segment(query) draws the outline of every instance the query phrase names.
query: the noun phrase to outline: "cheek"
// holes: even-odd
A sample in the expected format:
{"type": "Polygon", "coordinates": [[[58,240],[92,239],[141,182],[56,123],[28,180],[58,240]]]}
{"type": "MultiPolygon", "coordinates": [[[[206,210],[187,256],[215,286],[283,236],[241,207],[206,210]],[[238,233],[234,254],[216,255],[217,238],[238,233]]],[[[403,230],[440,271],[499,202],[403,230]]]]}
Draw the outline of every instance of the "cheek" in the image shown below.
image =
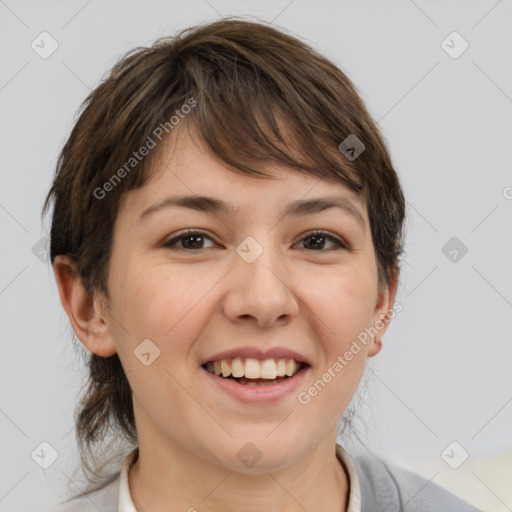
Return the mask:
{"type": "Polygon", "coordinates": [[[116,311],[125,329],[116,326],[116,333],[119,356],[133,392],[138,401],[154,417],[162,415],[164,423],[172,430],[178,431],[181,427],[175,423],[167,411],[162,411],[162,403],[172,404],[172,410],[188,411],[192,406],[190,397],[178,383],[185,382],[191,370],[197,370],[196,361],[189,358],[193,342],[200,334],[204,327],[202,319],[208,319],[208,313],[204,309],[208,302],[201,301],[219,279],[191,272],[187,275],[183,272],[164,273],[162,266],[150,266],[141,271],[132,270],[125,274],[130,276],[117,291],[116,311]],[[145,365],[142,355],[149,352],[145,365]]]}
{"type": "Polygon", "coordinates": [[[314,324],[315,336],[320,336],[321,346],[317,352],[319,364],[315,370],[314,381],[306,388],[301,390],[302,394],[298,398],[301,406],[314,408],[329,416],[334,421],[347,406],[356,390],[365,367],[370,338],[365,330],[371,325],[375,304],[376,285],[373,281],[374,274],[366,267],[354,267],[324,276],[310,276],[302,282],[310,291],[307,295],[307,306],[315,313],[311,317],[314,324]]]}
{"type": "Polygon", "coordinates": [[[173,362],[185,356],[192,341],[198,337],[208,319],[208,314],[203,309],[209,305],[208,294],[223,275],[215,276],[213,272],[186,271],[177,267],[170,273],[168,268],[161,265],[146,266],[140,271],[134,270],[126,273],[132,277],[124,281],[123,287],[118,295],[117,308],[118,314],[129,333],[131,344],[136,345],[146,339],[152,340],[160,350],[163,361],[173,362]]]}
{"type": "MultiPolygon", "coordinates": [[[[319,364],[314,369],[314,375],[306,387],[302,388],[297,398],[300,405],[307,411],[317,411],[311,417],[321,413],[327,424],[337,421],[350,402],[358,386],[366,364],[370,338],[365,330],[370,324],[374,305],[371,284],[364,277],[354,274],[351,278],[331,280],[328,294],[322,293],[320,289],[309,298],[311,306],[316,315],[316,334],[321,333],[321,348],[317,352],[319,364]]],[[[315,420],[311,419],[313,429],[315,420]]]]}
{"type": "Polygon", "coordinates": [[[372,281],[373,275],[366,268],[354,267],[348,267],[337,272],[332,271],[323,275],[305,275],[302,279],[302,296],[307,302],[308,307],[313,311],[316,316],[315,320],[329,346],[330,350],[344,350],[344,345],[348,343],[370,324],[375,307],[376,291],[376,283],[372,281]]]}

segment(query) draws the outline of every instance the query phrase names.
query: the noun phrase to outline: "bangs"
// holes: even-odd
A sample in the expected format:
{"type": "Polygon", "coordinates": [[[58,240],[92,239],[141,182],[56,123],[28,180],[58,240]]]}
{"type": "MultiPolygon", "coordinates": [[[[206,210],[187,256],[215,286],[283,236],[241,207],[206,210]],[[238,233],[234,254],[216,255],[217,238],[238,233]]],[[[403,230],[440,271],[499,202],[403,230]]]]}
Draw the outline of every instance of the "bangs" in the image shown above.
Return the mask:
{"type": "MultiPolygon", "coordinates": [[[[215,157],[232,169],[253,175],[268,176],[260,169],[266,164],[273,162],[286,165],[298,171],[343,183],[358,194],[365,190],[366,154],[353,163],[337,148],[345,138],[354,133],[362,139],[364,130],[360,123],[361,116],[349,104],[346,96],[340,94],[340,90],[346,87],[338,71],[320,56],[314,64],[305,54],[302,66],[289,66],[271,52],[263,53],[261,48],[250,48],[250,40],[241,39],[231,46],[211,36],[192,46],[177,48],[173,66],[166,69],[168,89],[167,98],[158,118],[151,123],[155,126],[165,121],[192,96],[198,104],[176,128],[180,130],[186,125],[205,145],[215,157]],[[177,83],[175,79],[176,74],[182,79],[177,83]]],[[[162,80],[151,108],[162,102],[162,80]]],[[[303,47],[293,41],[295,53],[305,51],[303,47]]]]}
{"type": "Polygon", "coordinates": [[[261,102],[261,95],[255,94],[254,97],[246,95],[237,103],[222,104],[211,97],[203,98],[203,102],[190,121],[192,129],[205,144],[212,154],[229,167],[252,175],[269,176],[261,170],[263,166],[273,163],[287,166],[297,171],[324,179],[342,182],[355,192],[362,192],[361,180],[358,171],[352,167],[339,151],[337,142],[330,133],[328,138],[323,126],[305,122],[284,109],[276,100],[261,102]]]}

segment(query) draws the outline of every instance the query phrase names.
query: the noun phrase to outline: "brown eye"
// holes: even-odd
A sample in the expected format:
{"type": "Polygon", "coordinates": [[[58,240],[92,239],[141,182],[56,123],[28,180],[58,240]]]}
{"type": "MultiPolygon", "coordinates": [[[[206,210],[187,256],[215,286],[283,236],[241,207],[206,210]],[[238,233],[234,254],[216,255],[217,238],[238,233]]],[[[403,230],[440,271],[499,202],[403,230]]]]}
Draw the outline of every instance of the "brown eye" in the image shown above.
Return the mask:
{"type": "Polygon", "coordinates": [[[212,239],[204,233],[200,231],[189,230],[180,234],[168,241],[164,242],[163,246],[167,248],[182,250],[195,250],[204,249],[201,244],[204,244],[205,239],[212,239]],[[177,245],[180,241],[182,245],[177,245]]]}
{"type": "Polygon", "coordinates": [[[347,249],[346,245],[340,240],[324,231],[314,231],[302,239],[302,241],[309,240],[307,249],[323,252],[327,251],[322,251],[325,247],[326,241],[329,241],[334,244],[334,248],[328,250],[332,250],[347,249]]]}

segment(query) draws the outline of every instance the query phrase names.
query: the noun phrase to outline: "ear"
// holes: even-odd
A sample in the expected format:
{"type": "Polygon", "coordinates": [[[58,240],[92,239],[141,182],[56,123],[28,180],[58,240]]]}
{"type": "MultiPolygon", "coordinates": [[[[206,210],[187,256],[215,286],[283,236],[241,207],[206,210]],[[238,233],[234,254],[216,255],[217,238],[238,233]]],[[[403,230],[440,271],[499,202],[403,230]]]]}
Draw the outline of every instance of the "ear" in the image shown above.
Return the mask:
{"type": "Polygon", "coordinates": [[[395,315],[395,311],[393,307],[396,295],[398,283],[398,273],[397,269],[393,269],[391,279],[388,283],[379,284],[378,297],[373,317],[372,332],[376,332],[368,351],[368,356],[371,357],[378,354],[382,347],[382,337],[387,329],[391,320],[395,315]]]}
{"type": "MultiPolygon", "coordinates": [[[[109,357],[117,352],[109,329],[108,316],[94,296],[86,290],[76,270],[76,266],[69,257],[60,255],[55,258],[52,266],[57,284],[62,305],[68,316],[73,329],[79,339],[89,351],[102,357],[109,357]]],[[[104,294],[94,294],[101,298],[105,302],[104,294]]]]}

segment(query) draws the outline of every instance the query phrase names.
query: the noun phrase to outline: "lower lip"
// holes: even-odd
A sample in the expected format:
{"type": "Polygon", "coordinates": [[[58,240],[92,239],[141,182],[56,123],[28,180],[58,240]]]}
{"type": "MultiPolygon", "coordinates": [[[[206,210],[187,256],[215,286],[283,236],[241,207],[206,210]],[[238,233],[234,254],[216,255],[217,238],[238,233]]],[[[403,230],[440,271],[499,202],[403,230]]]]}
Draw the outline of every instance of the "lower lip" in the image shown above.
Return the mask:
{"type": "Polygon", "coordinates": [[[295,375],[285,379],[277,384],[272,384],[253,386],[241,384],[234,380],[229,378],[220,377],[208,371],[201,367],[201,369],[211,381],[215,385],[219,386],[222,391],[230,395],[241,402],[253,404],[272,403],[277,402],[295,392],[301,385],[310,367],[306,366],[295,375]]]}

